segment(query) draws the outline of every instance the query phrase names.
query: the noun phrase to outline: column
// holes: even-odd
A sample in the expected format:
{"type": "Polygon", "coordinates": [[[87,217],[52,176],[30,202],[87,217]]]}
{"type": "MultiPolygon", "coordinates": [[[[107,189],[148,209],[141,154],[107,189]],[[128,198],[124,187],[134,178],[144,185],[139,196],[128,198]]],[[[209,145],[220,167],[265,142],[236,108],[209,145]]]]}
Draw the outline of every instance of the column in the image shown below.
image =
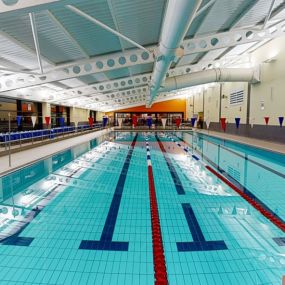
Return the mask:
{"type": "MultiPolygon", "coordinates": [[[[23,115],[22,110],[22,101],[20,100],[16,100],[17,108],[17,116],[21,116],[23,115]]],[[[23,130],[23,126],[22,123],[19,127],[18,125],[18,131],[22,131],[23,130]]]]}
{"type": "MultiPolygon", "coordinates": [[[[46,102],[42,103],[42,112],[43,122],[46,129],[45,118],[46,117],[50,117],[51,119],[51,107],[49,103],[44,103],[46,102]]],[[[49,129],[51,125],[50,123],[49,127],[49,129]]],[[[51,120],[50,121],[51,123],[51,120]]]]}

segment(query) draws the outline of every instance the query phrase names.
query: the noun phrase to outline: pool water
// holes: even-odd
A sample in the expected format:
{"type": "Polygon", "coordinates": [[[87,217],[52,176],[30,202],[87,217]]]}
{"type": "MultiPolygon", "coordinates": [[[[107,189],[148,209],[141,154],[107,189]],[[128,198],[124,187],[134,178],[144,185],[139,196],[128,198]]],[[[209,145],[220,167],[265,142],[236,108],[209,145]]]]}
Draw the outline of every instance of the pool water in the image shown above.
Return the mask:
{"type": "Polygon", "coordinates": [[[61,153],[1,178],[0,183],[1,202],[0,211],[0,284],[156,284],[178,284],[209,285],[262,284],[280,284],[285,271],[285,233],[229,186],[207,169],[208,164],[237,185],[242,187],[283,222],[285,214],[284,198],[284,157],[234,143],[192,133],[146,133],[116,132],[61,153]],[[156,222],[152,210],[156,205],[150,197],[150,170],[153,176],[153,188],[160,222],[156,222]],[[154,225],[159,226],[161,238],[155,243],[154,225]],[[162,262],[166,266],[166,275],[160,274],[162,262]],[[159,251],[161,259],[154,258],[159,251]]]}

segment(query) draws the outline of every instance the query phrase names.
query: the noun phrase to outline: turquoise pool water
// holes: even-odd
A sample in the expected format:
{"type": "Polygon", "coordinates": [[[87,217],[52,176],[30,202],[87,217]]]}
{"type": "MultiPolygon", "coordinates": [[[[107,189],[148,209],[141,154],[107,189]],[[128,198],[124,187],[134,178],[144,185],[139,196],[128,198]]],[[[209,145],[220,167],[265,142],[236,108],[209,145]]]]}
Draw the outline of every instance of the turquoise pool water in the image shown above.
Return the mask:
{"type": "Polygon", "coordinates": [[[255,284],[280,284],[285,271],[285,234],[245,200],[206,168],[206,164],[218,170],[239,187],[243,187],[279,218],[284,220],[284,157],[241,145],[191,133],[110,133],[110,134],[32,165],[0,179],[1,204],[0,209],[0,284],[155,284],[155,267],[153,259],[152,219],[149,187],[148,164],[152,169],[158,208],[168,284],[218,285],[255,284]]]}

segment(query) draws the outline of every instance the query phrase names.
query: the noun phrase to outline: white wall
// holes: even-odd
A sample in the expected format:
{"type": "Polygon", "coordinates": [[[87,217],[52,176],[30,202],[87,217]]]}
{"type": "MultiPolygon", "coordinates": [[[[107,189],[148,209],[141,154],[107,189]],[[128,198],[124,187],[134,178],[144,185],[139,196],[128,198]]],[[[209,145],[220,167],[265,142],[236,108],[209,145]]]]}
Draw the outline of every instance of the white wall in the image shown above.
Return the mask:
{"type": "Polygon", "coordinates": [[[281,38],[278,38],[270,42],[257,50],[252,54],[252,58],[255,64],[261,64],[261,84],[252,85],[251,100],[251,113],[257,124],[264,124],[264,116],[270,116],[269,125],[279,125],[278,118],[280,116],[285,116],[285,37],[281,38]],[[277,60],[270,63],[264,63],[265,60],[273,57],[277,60]],[[264,101],[264,110],[261,110],[261,102],[264,101]]]}
{"type": "Polygon", "coordinates": [[[75,123],[75,127],[78,123],[79,122],[84,122],[88,121],[89,115],[89,110],[85,109],[78,108],[74,107],[70,107],[70,121],[75,123]]]}
{"type": "MultiPolygon", "coordinates": [[[[227,122],[230,123],[235,123],[235,118],[241,118],[240,122],[241,124],[245,124],[246,123],[247,111],[247,103],[248,83],[243,82],[239,83],[234,82],[232,83],[226,83],[222,84],[222,93],[225,97],[225,98],[221,100],[221,117],[223,117],[227,118],[227,122]],[[244,92],[244,100],[242,104],[240,104],[230,105],[229,101],[230,95],[233,92],[239,91],[241,90],[245,91],[244,92]]],[[[216,121],[218,121],[218,117],[216,117],[216,121]]]]}
{"type": "MultiPolygon", "coordinates": [[[[285,37],[281,37],[273,40],[255,51],[250,55],[254,66],[260,65],[261,71],[261,83],[251,84],[251,94],[249,120],[253,119],[255,124],[265,124],[264,117],[270,116],[269,125],[279,125],[278,116],[285,116],[285,37]],[[274,56],[276,60],[270,63],[264,63],[264,61],[274,56]],[[261,103],[264,103],[264,110],[261,109],[261,103]]],[[[241,118],[241,124],[246,124],[247,115],[248,83],[238,83],[217,83],[206,89],[194,95],[194,113],[204,112],[204,118],[209,118],[211,122],[219,122],[220,102],[220,89],[225,98],[221,100],[221,117],[226,117],[228,123],[235,123],[235,117],[241,118]],[[229,94],[234,91],[244,90],[244,103],[237,105],[229,105],[229,94]],[[203,107],[203,91],[204,93],[204,110],[203,107]]],[[[187,106],[187,116],[191,117],[191,107],[187,106]]],[[[190,104],[190,99],[187,99],[187,105],[190,104]]]]}
{"type": "Polygon", "coordinates": [[[196,93],[195,95],[193,99],[194,99],[194,114],[198,114],[199,112],[203,112],[203,91],[196,93]]]}
{"type": "Polygon", "coordinates": [[[11,112],[11,119],[16,117],[17,113],[17,108],[16,103],[2,102],[0,102],[0,119],[2,120],[4,119],[8,120],[8,113],[11,112]]]}
{"type": "Polygon", "coordinates": [[[47,103],[43,102],[42,105],[42,114],[43,118],[48,117],[52,116],[51,115],[51,107],[49,103],[47,103]]]}
{"type": "Polygon", "coordinates": [[[98,111],[96,115],[96,120],[98,121],[102,121],[103,120],[103,116],[106,114],[104,112],[100,112],[98,111]]]}
{"type": "Polygon", "coordinates": [[[193,117],[194,113],[193,110],[194,112],[193,107],[194,107],[193,103],[194,99],[194,96],[187,98],[186,101],[186,119],[191,119],[193,117]]]}
{"type": "Polygon", "coordinates": [[[205,89],[205,96],[204,101],[205,99],[204,106],[204,116],[205,120],[206,118],[211,122],[218,122],[219,120],[220,97],[220,84],[215,84],[209,88],[208,87],[206,91],[205,89]]]}

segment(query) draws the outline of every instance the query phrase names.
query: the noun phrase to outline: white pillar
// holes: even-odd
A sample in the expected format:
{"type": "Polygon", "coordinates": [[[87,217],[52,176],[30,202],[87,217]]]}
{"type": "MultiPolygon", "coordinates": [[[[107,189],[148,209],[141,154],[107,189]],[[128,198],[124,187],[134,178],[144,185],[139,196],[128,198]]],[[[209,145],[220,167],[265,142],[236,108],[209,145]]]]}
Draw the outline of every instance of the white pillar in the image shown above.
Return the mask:
{"type": "Polygon", "coordinates": [[[49,103],[43,102],[42,105],[42,110],[43,124],[44,128],[46,126],[45,119],[45,117],[50,117],[50,122],[49,129],[51,125],[51,107],[49,103]]]}
{"type": "Polygon", "coordinates": [[[76,111],[77,111],[75,107],[70,107],[70,122],[75,124],[75,128],[76,127],[78,126],[79,118],[79,117],[76,111]]]}
{"type": "Polygon", "coordinates": [[[122,126],[122,121],[123,119],[122,118],[118,118],[118,124],[121,129],[122,126]]]}

